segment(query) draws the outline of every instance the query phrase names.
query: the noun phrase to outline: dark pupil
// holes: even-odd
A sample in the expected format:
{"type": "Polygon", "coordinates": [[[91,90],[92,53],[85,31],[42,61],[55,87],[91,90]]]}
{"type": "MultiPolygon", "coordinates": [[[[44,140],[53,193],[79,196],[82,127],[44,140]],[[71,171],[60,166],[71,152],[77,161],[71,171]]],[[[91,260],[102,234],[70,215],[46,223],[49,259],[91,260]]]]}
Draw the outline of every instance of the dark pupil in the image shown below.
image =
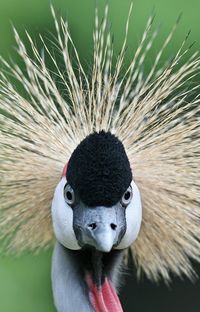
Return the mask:
{"type": "Polygon", "coordinates": [[[124,198],[126,201],[130,199],[130,192],[129,191],[124,194],[124,198]]]}
{"type": "Polygon", "coordinates": [[[69,191],[67,191],[66,196],[69,201],[73,200],[72,199],[72,193],[69,191]]]}

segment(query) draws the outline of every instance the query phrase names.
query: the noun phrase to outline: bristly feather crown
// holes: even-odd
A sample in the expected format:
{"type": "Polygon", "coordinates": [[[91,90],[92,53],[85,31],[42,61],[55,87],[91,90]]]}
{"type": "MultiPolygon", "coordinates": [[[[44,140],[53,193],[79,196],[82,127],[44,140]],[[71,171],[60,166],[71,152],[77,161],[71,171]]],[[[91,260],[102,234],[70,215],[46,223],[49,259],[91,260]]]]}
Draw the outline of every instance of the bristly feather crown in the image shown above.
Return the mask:
{"type": "Polygon", "coordinates": [[[159,63],[164,50],[171,40],[177,24],[173,28],[161,47],[148,74],[144,75],[142,68],[157,35],[157,31],[152,32],[152,16],[148,21],[140,42],[126,71],[122,72],[126,50],[130,13],[127,20],[123,45],[117,59],[113,62],[113,46],[110,32],[107,28],[108,7],[106,6],[104,20],[100,23],[96,12],[94,36],[94,54],[91,79],[86,75],[69,32],[68,25],[62,18],[58,19],[52,9],[57,35],[56,44],[65,66],[65,75],[60,68],[55,58],[42,38],[44,49],[54,65],[55,73],[48,69],[44,57],[40,55],[29,35],[27,34],[34,57],[30,57],[16,30],[14,31],[19,53],[26,67],[25,73],[15,64],[8,64],[4,59],[0,60],[21,85],[24,92],[18,92],[3,70],[0,74],[0,142],[1,146],[0,159],[0,195],[1,199],[0,222],[0,235],[8,249],[15,252],[25,249],[34,250],[47,247],[52,243],[53,237],[50,210],[54,189],[59,180],[63,167],[80,141],[95,131],[109,131],[117,136],[122,142],[125,148],[133,171],[133,175],[142,194],[143,212],[143,223],[139,237],[131,248],[139,275],[143,270],[150,279],[157,280],[161,277],[168,281],[171,273],[193,277],[193,270],[189,259],[200,261],[200,228],[199,223],[200,213],[199,209],[200,179],[200,124],[199,85],[188,84],[200,72],[200,58],[196,52],[179,66],[190,48],[185,48],[187,37],[172,60],[160,68],[159,63]],[[54,78],[58,76],[67,94],[67,99],[63,97],[54,78]],[[72,47],[78,70],[75,73],[68,47],[72,47]]]}

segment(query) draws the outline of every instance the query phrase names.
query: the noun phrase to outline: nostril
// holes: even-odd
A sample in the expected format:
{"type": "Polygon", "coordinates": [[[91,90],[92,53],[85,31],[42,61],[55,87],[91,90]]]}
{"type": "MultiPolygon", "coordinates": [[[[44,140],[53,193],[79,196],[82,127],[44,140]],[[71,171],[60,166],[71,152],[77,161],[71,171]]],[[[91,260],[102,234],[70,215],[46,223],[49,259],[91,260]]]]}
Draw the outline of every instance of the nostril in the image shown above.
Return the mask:
{"type": "Polygon", "coordinates": [[[112,223],[110,225],[112,229],[112,230],[116,230],[117,226],[116,224],[112,223]]]}
{"type": "Polygon", "coordinates": [[[92,224],[88,224],[88,229],[89,227],[92,231],[93,230],[97,227],[96,223],[90,223],[92,224]]]}

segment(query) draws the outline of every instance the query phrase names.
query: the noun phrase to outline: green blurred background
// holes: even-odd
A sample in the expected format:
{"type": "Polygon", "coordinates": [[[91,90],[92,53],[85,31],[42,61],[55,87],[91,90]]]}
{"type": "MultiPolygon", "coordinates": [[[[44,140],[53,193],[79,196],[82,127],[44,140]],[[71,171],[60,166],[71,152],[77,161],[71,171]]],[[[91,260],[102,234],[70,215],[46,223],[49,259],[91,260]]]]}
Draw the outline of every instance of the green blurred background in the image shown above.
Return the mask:
{"type": "MultiPolygon", "coordinates": [[[[50,33],[55,33],[50,10],[50,3],[52,3],[57,12],[68,19],[70,25],[71,33],[84,64],[90,62],[92,58],[92,31],[94,23],[94,10],[97,5],[102,13],[104,6],[108,1],[110,7],[109,17],[114,35],[116,54],[119,49],[123,39],[125,22],[131,1],[127,0],[94,1],[90,0],[69,0],[31,0],[27,1],[17,0],[0,0],[0,54],[7,59],[11,58],[17,61],[14,47],[15,47],[12,25],[14,25],[26,42],[24,32],[25,28],[32,35],[40,49],[41,44],[37,37],[40,32],[44,37],[52,37],[50,33]]],[[[52,249],[38,255],[26,254],[17,258],[1,256],[0,261],[0,312],[51,312],[55,311],[52,300],[50,277],[50,267],[52,249]]],[[[155,27],[161,24],[160,34],[145,65],[147,69],[151,66],[153,57],[179,15],[182,11],[183,16],[172,42],[164,54],[165,60],[173,55],[187,33],[191,28],[190,43],[197,41],[193,50],[200,50],[199,27],[200,0],[185,1],[181,0],[136,0],[134,4],[128,43],[127,60],[131,57],[131,52],[138,42],[148,16],[154,11],[156,14],[155,27]]],[[[126,280],[126,285],[121,296],[125,311],[129,312],[160,311],[186,311],[195,312],[200,311],[199,282],[192,284],[187,281],[175,281],[168,290],[163,284],[157,287],[144,279],[139,285],[135,280],[135,275],[129,271],[126,280]]]]}

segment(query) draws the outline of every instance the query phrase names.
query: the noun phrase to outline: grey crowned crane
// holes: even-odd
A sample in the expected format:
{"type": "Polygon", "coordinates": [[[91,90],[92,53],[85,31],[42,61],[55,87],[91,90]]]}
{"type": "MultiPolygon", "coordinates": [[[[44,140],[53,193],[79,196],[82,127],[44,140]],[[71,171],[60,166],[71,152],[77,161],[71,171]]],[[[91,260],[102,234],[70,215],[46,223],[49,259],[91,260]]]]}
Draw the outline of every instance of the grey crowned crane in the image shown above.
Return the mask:
{"type": "Polygon", "coordinates": [[[42,37],[44,53],[40,53],[27,33],[33,57],[31,57],[15,29],[14,31],[19,55],[24,63],[25,71],[1,59],[6,70],[2,69],[0,73],[0,195],[1,199],[0,216],[0,238],[4,240],[3,248],[10,252],[18,253],[24,250],[34,251],[54,245],[52,268],[52,280],[54,301],[58,312],[118,312],[122,310],[117,294],[128,248],[133,257],[138,277],[143,273],[150,279],[157,282],[162,278],[168,283],[172,274],[192,278],[195,274],[190,260],[200,261],[199,193],[200,189],[200,130],[200,97],[198,85],[189,85],[189,81],[200,73],[200,57],[195,53],[185,61],[185,57],[192,46],[187,47],[187,37],[171,61],[160,67],[161,56],[174,35],[175,25],[157,55],[149,72],[145,76],[143,66],[157,34],[152,28],[153,19],[149,18],[140,42],[125,72],[124,68],[130,13],[127,20],[124,43],[119,54],[115,59],[111,32],[107,26],[108,6],[101,24],[96,12],[94,36],[94,57],[90,74],[86,74],[68,29],[68,25],[62,18],[58,19],[52,9],[57,35],[56,45],[60,61],[54,57],[55,49],[52,53],[42,37]],[[44,55],[48,56],[52,66],[49,70],[44,55]],[[13,79],[21,86],[21,93],[17,91],[13,79]],[[8,72],[13,76],[11,81],[8,72]]]}

